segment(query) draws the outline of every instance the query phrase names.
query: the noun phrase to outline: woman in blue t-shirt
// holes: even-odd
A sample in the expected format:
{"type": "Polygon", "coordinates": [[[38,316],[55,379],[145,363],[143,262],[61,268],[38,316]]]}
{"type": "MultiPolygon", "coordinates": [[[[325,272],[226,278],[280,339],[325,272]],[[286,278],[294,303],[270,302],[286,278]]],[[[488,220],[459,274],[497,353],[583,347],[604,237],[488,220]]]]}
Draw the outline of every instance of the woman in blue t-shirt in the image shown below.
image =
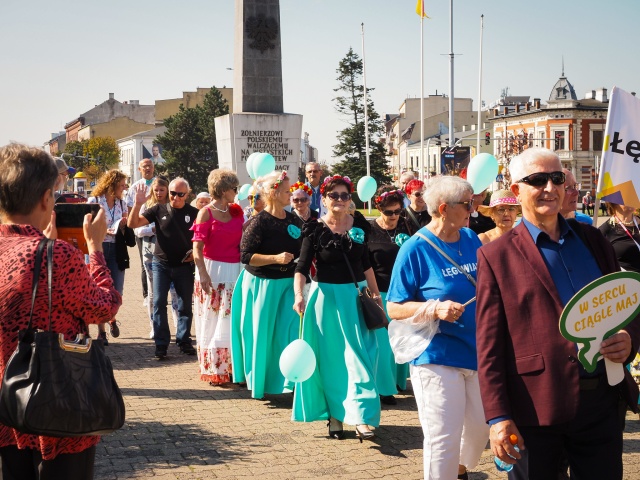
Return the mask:
{"type": "Polygon", "coordinates": [[[476,467],[488,437],[489,429],[485,422],[477,376],[475,306],[475,299],[476,251],[481,245],[477,235],[466,227],[473,207],[473,188],[469,183],[458,177],[444,176],[432,179],[425,193],[425,201],[432,220],[401,247],[393,269],[387,297],[388,314],[393,319],[412,323],[439,322],[437,332],[424,351],[411,362],[411,378],[424,436],[424,457],[425,479],[468,478],[466,469],[476,467]]]}

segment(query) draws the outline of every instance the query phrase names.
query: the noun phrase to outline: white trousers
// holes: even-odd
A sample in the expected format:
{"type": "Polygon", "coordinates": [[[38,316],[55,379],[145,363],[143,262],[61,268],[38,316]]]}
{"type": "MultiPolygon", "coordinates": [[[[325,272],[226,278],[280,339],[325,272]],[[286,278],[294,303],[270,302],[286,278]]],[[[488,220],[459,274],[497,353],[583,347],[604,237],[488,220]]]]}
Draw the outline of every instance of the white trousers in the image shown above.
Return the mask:
{"type": "Polygon", "coordinates": [[[485,421],[480,394],[477,371],[439,365],[425,364],[417,366],[411,365],[410,374],[424,436],[423,456],[424,462],[424,478],[431,480],[453,480],[457,478],[459,464],[471,469],[477,465],[489,436],[489,428],[485,421]]]}

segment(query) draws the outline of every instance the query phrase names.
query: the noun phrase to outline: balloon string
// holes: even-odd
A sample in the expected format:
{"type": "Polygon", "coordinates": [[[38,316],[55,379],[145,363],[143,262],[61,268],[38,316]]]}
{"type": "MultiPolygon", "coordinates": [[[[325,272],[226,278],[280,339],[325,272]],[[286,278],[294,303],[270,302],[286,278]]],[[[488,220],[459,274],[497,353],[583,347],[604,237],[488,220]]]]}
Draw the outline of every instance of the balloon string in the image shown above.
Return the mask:
{"type": "Polygon", "coordinates": [[[301,311],[299,315],[300,316],[299,333],[299,339],[302,339],[302,335],[303,319],[303,314],[301,311]]]}

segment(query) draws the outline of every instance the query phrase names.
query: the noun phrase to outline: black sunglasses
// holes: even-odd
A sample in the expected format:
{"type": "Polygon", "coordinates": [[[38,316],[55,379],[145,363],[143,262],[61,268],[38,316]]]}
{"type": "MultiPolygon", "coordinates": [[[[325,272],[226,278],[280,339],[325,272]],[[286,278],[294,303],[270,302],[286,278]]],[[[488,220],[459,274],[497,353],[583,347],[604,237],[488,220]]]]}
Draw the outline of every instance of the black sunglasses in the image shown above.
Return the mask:
{"type": "Polygon", "coordinates": [[[421,197],[423,194],[423,192],[414,192],[413,195],[415,195],[417,197],[421,197]]]}
{"type": "Polygon", "coordinates": [[[183,198],[186,194],[187,196],[187,192],[181,192],[171,191],[169,192],[171,196],[177,196],[181,198],[183,198]]]}
{"type": "Polygon", "coordinates": [[[548,173],[544,172],[534,173],[523,178],[515,183],[519,183],[521,182],[526,183],[534,187],[539,187],[546,186],[550,178],[554,185],[564,185],[566,177],[565,173],[558,171],[555,172],[548,173]]]}
{"type": "Polygon", "coordinates": [[[231,190],[233,190],[236,194],[238,191],[238,186],[234,186],[236,187],[232,187],[231,190]]]}
{"type": "Polygon", "coordinates": [[[336,193],[338,192],[332,192],[327,194],[327,197],[334,201],[340,200],[341,201],[346,201],[351,199],[351,194],[346,192],[336,193]]]}
{"type": "Polygon", "coordinates": [[[453,202],[453,204],[458,205],[465,205],[468,212],[471,212],[473,209],[474,200],[472,198],[470,201],[464,202],[453,202]]]}
{"type": "Polygon", "coordinates": [[[294,203],[305,203],[310,199],[304,198],[293,198],[292,201],[294,203]]]}
{"type": "Polygon", "coordinates": [[[386,210],[382,211],[383,215],[388,216],[400,215],[402,211],[402,209],[398,209],[394,210],[386,210]]]}

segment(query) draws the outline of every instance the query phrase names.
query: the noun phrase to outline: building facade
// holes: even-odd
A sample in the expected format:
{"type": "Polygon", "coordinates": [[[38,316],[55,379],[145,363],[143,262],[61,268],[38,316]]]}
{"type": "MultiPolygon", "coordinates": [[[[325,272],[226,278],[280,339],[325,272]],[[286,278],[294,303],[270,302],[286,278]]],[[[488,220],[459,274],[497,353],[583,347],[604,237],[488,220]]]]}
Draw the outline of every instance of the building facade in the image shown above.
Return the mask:
{"type": "Polygon", "coordinates": [[[510,101],[508,97],[499,105],[492,109],[490,119],[493,129],[493,150],[501,165],[506,176],[504,186],[508,186],[510,180],[507,167],[512,157],[529,147],[544,147],[555,151],[560,158],[564,168],[571,170],[582,187],[582,191],[596,189],[595,172],[601,156],[608,107],[607,88],[588,91],[583,99],[579,99],[572,84],[568,80],[563,73],[552,89],[547,104],[542,104],[538,98],[529,103],[529,97],[513,97],[518,101],[510,101]]]}

